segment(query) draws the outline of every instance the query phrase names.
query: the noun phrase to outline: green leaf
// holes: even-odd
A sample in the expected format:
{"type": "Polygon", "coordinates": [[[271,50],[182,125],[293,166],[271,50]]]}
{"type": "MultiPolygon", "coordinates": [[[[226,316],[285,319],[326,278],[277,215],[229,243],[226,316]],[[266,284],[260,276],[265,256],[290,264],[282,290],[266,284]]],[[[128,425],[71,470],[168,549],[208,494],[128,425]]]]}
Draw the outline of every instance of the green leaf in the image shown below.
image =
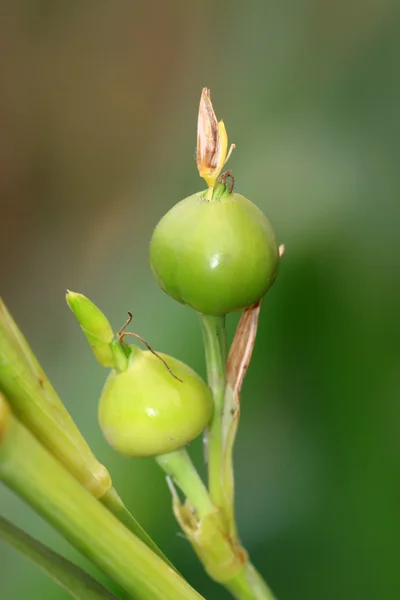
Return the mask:
{"type": "Polygon", "coordinates": [[[50,577],[53,581],[66,590],[71,596],[77,600],[117,600],[117,597],[111,593],[83,570],[74,564],[31,537],[20,529],[0,516],[0,539],[8,544],[27,558],[50,577]]]}

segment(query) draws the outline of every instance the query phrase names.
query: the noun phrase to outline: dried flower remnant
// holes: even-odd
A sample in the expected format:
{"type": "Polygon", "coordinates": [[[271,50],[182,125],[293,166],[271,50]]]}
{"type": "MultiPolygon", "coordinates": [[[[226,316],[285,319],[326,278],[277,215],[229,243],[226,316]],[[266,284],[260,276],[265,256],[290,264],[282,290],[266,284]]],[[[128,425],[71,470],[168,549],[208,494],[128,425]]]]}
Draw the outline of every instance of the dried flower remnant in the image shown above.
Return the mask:
{"type": "Polygon", "coordinates": [[[235,146],[233,143],[228,150],[228,139],[225,126],[222,120],[218,122],[211,101],[209,89],[203,88],[199,107],[197,137],[197,165],[200,176],[205,180],[211,191],[211,195],[217,179],[221,172],[223,167],[235,146]]]}

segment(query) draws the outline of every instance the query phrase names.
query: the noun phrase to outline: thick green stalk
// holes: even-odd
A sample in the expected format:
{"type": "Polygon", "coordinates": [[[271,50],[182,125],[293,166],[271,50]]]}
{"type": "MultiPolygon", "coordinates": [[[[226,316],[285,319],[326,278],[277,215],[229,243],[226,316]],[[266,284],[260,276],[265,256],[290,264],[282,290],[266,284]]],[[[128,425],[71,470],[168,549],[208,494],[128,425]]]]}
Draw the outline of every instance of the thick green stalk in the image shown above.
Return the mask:
{"type": "Polygon", "coordinates": [[[98,462],[49,380],[21,332],[0,298],[0,390],[5,393],[16,415],[51,452],[61,461],[80,483],[96,497],[103,495],[111,486],[111,479],[106,468],[98,462]]]}
{"type": "Polygon", "coordinates": [[[208,468],[209,488],[211,499],[216,507],[220,508],[224,505],[223,498],[222,472],[223,454],[222,423],[223,416],[226,373],[226,349],[225,316],[210,316],[200,314],[205,349],[208,383],[212,392],[214,401],[214,415],[208,430],[207,435],[208,468]]]}
{"type": "Polygon", "coordinates": [[[133,535],[99,502],[82,487],[64,468],[31,434],[10,412],[4,400],[0,399],[0,478],[12,489],[29,503],[40,514],[53,525],[79,550],[102,571],[136,600],[200,600],[201,596],[180,576],[146,546],[143,542],[133,535]]]}
{"type": "Polygon", "coordinates": [[[0,516],[0,539],[7,543],[12,547],[19,552],[49,576],[52,580],[63,588],[76,600],[119,600],[115,596],[79,567],[74,564],[31,537],[14,525],[9,522],[0,516]]]}
{"type": "Polygon", "coordinates": [[[162,552],[124,505],[112,485],[110,476],[106,468],[98,462],[46,375],[26,340],[0,297],[0,389],[5,393],[13,411],[24,425],[34,434],[49,451],[59,459],[68,470],[86,489],[103,503],[128,529],[142,540],[171,566],[171,564],[162,552]]]}
{"type": "Polygon", "coordinates": [[[157,456],[156,461],[182,490],[188,500],[195,510],[199,519],[203,518],[215,510],[205,486],[193,464],[186,450],[182,448],[178,450],[167,454],[157,456]]]}

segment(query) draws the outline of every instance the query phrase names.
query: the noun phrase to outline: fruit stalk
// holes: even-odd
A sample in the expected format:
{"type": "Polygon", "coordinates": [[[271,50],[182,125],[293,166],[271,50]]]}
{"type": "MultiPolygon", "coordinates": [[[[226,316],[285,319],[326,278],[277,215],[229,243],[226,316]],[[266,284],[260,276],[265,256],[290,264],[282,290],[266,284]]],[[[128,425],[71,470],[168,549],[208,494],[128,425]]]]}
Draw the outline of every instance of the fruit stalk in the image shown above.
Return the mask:
{"type": "Polygon", "coordinates": [[[208,384],[212,392],[214,403],[214,415],[206,434],[206,444],[208,456],[208,470],[209,490],[211,498],[216,507],[222,508],[224,504],[223,498],[222,473],[223,448],[222,429],[226,375],[226,347],[225,316],[209,316],[200,314],[206,358],[208,384]]]}
{"type": "Polygon", "coordinates": [[[176,451],[156,457],[156,461],[170,478],[181,488],[187,499],[196,511],[197,516],[200,520],[215,510],[205,486],[193,464],[186,449],[182,448],[176,451]]]}
{"type": "MultiPolygon", "coordinates": [[[[193,501],[181,504],[176,491],[172,488],[174,513],[210,576],[225,586],[240,600],[272,600],[273,595],[249,562],[246,551],[241,547],[234,517],[234,484],[232,456],[240,409],[239,398],[241,382],[249,362],[254,339],[244,330],[236,340],[231,368],[227,370],[225,330],[225,315],[238,310],[248,311],[259,303],[276,278],[279,266],[279,251],[271,224],[261,210],[244,196],[233,191],[234,179],[230,171],[220,174],[229,156],[227,134],[223,121],[218,121],[211,102],[209,90],[204,87],[200,101],[197,134],[197,163],[199,174],[207,182],[208,189],[181,200],[163,216],[154,230],[150,246],[150,262],[153,273],[161,289],[177,301],[195,310],[200,315],[206,356],[208,383],[213,395],[214,413],[207,430],[208,476],[209,492],[215,511],[199,519],[193,501]],[[228,176],[232,181],[232,185],[226,186],[228,176]]],[[[177,472],[173,479],[184,489],[179,477],[185,474],[177,472]]],[[[256,332],[256,318],[253,327],[252,333],[256,332]]]]}
{"type": "MultiPolygon", "coordinates": [[[[205,350],[208,379],[209,385],[213,393],[214,403],[214,416],[207,434],[208,446],[208,458],[209,488],[212,501],[219,509],[219,517],[221,522],[227,529],[227,535],[233,552],[242,562],[243,566],[237,574],[231,578],[220,582],[239,600],[275,600],[271,591],[249,560],[246,552],[242,547],[237,535],[237,528],[234,517],[233,502],[233,474],[231,462],[231,458],[224,464],[225,447],[224,426],[229,419],[235,419],[236,408],[232,410],[233,415],[224,415],[224,411],[231,411],[231,404],[225,404],[226,386],[226,349],[225,318],[200,315],[202,327],[205,350]],[[227,475],[229,485],[225,491],[226,479],[227,475]]],[[[243,333],[247,336],[249,331],[241,332],[239,327],[239,335],[235,337],[234,346],[231,351],[230,360],[232,352],[240,343],[240,338],[243,333]]],[[[248,309],[245,313],[254,314],[257,325],[259,305],[253,309],[248,309]]],[[[248,362],[251,356],[251,352],[244,353],[243,360],[248,362]]],[[[240,371],[241,382],[247,368],[247,364],[240,371]]],[[[253,338],[251,346],[255,343],[253,338]]],[[[234,437],[231,441],[233,446],[234,437]]]]}

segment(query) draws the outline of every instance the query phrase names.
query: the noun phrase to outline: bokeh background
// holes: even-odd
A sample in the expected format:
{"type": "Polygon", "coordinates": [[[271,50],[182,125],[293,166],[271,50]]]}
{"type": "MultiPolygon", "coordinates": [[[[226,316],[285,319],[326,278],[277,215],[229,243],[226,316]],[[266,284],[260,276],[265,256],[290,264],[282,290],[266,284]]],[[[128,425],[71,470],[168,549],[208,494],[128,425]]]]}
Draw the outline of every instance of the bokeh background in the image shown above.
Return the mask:
{"type": "MultiPolygon", "coordinates": [[[[169,493],[162,475],[152,460],[123,459],[107,447],[97,425],[96,404],[106,373],[95,361],[63,299],[66,287],[87,294],[105,311],[116,329],[124,322],[127,309],[134,313],[134,329],[159,350],[175,355],[205,375],[199,325],[194,312],[173,302],[155,286],[148,264],[148,243],[155,223],[176,201],[203,188],[194,160],[198,103],[202,86],[210,86],[217,117],[225,119],[230,139],[238,145],[230,160],[238,189],[266,211],[286,252],[279,277],[264,302],[254,358],[243,389],[241,423],[236,452],[237,512],[242,541],[280,600],[394,600],[400,597],[400,459],[399,238],[400,30],[398,2],[386,0],[272,0],[180,2],[15,0],[0,3],[0,213],[1,293],[97,456],[109,467],[116,486],[131,509],[194,586],[209,600],[228,599],[228,595],[206,577],[171,515],[169,493]]],[[[0,544],[1,599],[67,599],[67,595],[11,549],[0,544]]],[[[87,563],[29,508],[0,486],[0,512],[49,545],[86,567],[87,563]]],[[[201,443],[195,442],[190,451],[202,469],[201,443]]],[[[232,337],[237,315],[228,320],[232,337]]]]}

